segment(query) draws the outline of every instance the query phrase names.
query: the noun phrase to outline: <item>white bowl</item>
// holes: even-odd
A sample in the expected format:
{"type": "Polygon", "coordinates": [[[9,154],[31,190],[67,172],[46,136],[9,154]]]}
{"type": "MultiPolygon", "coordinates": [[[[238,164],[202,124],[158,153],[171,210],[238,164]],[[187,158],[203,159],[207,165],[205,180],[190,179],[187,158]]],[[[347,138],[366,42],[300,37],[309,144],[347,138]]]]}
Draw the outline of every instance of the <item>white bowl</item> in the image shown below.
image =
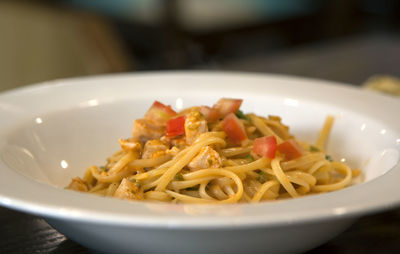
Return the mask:
{"type": "Polygon", "coordinates": [[[371,92],[324,81],[279,76],[236,73],[194,72],[171,72],[118,75],[56,81],[10,91],[0,95],[0,204],[7,207],[42,216],[53,226],[73,240],[97,251],[115,253],[185,253],[198,252],[211,253],[302,252],[323,243],[341,232],[357,218],[366,214],[396,207],[400,204],[400,167],[398,163],[400,150],[400,119],[397,112],[400,108],[400,100],[371,92]],[[72,177],[81,176],[88,165],[103,164],[106,157],[118,149],[117,138],[130,137],[132,120],[141,117],[155,99],[179,108],[194,105],[212,104],[221,97],[244,98],[243,111],[266,115],[271,114],[280,115],[296,136],[313,142],[327,114],[332,114],[337,117],[329,143],[328,150],[335,159],[346,160],[351,166],[363,168],[366,181],[335,192],[303,197],[297,199],[257,204],[216,205],[182,205],[124,201],[84,194],[63,189],[72,177]]]}

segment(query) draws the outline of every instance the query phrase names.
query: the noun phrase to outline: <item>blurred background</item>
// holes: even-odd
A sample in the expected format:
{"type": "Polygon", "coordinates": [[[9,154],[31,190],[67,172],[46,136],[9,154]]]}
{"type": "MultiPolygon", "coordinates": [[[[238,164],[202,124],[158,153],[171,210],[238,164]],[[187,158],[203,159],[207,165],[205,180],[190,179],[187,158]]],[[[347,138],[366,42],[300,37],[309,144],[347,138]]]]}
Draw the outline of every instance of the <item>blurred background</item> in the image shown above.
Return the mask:
{"type": "Polygon", "coordinates": [[[0,0],[0,91],[33,83],[61,78],[109,73],[156,70],[199,69],[250,71],[268,73],[278,73],[334,80],[358,85],[374,74],[386,74],[400,76],[400,39],[399,35],[400,15],[400,1],[395,0],[184,0],[31,0],[0,0]]]}
{"type": "MultiPolygon", "coordinates": [[[[28,0],[0,0],[0,91],[39,82],[63,78],[111,73],[163,70],[223,70],[286,74],[332,80],[361,86],[371,76],[384,74],[400,77],[400,0],[28,0]]],[[[50,227],[43,219],[0,207],[1,236],[4,241],[0,241],[0,252],[9,253],[90,253],[87,249],[73,242],[50,227]]],[[[364,218],[334,240],[308,253],[380,253],[383,249],[388,253],[395,253],[399,248],[400,231],[398,226],[400,222],[400,209],[364,218]]],[[[400,88],[396,89],[400,96],[400,88]]]]}

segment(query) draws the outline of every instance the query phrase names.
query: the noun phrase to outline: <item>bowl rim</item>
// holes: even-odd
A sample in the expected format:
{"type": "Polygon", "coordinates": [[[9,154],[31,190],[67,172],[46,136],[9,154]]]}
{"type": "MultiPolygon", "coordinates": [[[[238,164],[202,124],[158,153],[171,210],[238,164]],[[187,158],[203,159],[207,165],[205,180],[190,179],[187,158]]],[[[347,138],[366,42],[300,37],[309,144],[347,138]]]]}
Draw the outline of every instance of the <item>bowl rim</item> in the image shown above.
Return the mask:
{"type": "MultiPolygon", "coordinates": [[[[400,178],[400,167],[399,163],[387,173],[366,183],[349,187],[345,189],[321,195],[307,196],[291,200],[253,204],[214,205],[164,204],[145,202],[130,202],[94,196],[61,189],[37,182],[11,169],[0,160],[0,170],[2,174],[0,181],[0,205],[10,208],[50,218],[91,223],[98,223],[125,226],[165,228],[216,228],[278,226],[359,216],[400,206],[400,187],[395,180],[400,178]],[[367,193],[375,193],[372,198],[367,193]]],[[[398,135],[400,131],[400,120],[391,109],[400,107],[400,99],[364,90],[344,84],[328,81],[284,75],[247,73],[240,72],[192,71],[170,71],[166,72],[150,72],[117,74],[57,80],[41,83],[0,93],[0,140],[11,131],[15,125],[33,115],[32,111],[46,112],[46,106],[33,103],[52,94],[56,99],[66,91],[70,94],[78,85],[83,94],[96,87],[106,87],[109,82],[125,84],[129,82],[134,83],[147,82],[183,80],[208,80],[229,81],[236,80],[249,81],[248,86],[254,85],[260,88],[262,82],[274,82],[284,87],[284,91],[291,89],[293,93],[302,93],[303,98],[315,100],[314,96],[303,93],[299,87],[312,89],[317,95],[335,97],[334,93],[339,93],[344,105],[351,106],[351,111],[370,116],[385,124],[398,135]],[[34,99],[30,102],[21,102],[28,96],[34,99]],[[358,100],[350,102],[355,96],[358,100]],[[26,107],[32,110],[27,112],[26,107]]],[[[65,105],[76,105],[83,97],[73,99],[65,105]]],[[[185,86],[176,82],[175,88],[185,86]]],[[[4,144],[0,141],[0,148],[4,144]]],[[[400,145],[400,139],[396,140],[400,145]]]]}

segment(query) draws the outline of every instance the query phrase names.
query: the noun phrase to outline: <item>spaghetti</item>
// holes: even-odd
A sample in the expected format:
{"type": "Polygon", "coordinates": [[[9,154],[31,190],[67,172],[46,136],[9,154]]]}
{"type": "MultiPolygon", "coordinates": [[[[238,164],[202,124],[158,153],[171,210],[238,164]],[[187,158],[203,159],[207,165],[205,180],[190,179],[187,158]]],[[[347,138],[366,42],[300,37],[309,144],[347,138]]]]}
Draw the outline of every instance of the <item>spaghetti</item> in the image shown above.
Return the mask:
{"type": "Polygon", "coordinates": [[[298,140],[289,132],[289,127],[283,124],[278,116],[263,117],[252,114],[245,114],[239,109],[243,100],[223,98],[211,107],[205,106],[189,108],[177,113],[170,107],[156,101],[145,114],[144,118],[135,120],[133,124],[132,137],[118,140],[122,149],[109,157],[104,167],[90,166],[82,177],[73,178],[67,188],[99,195],[131,200],[146,200],[181,203],[209,203],[213,204],[236,203],[254,203],[264,201],[298,197],[306,195],[339,190],[349,185],[355,175],[359,174],[360,170],[353,170],[343,163],[331,160],[324,150],[334,121],[334,117],[328,116],[314,146],[298,140]]]}

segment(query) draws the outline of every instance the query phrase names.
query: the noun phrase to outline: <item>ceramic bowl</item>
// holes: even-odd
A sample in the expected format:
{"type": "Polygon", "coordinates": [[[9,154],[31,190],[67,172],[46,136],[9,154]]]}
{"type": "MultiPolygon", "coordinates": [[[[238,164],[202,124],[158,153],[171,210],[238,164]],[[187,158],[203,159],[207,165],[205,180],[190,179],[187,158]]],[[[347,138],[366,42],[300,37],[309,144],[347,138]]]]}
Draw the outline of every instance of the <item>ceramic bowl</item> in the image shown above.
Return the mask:
{"type": "Polygon", "coordinates": [[[54,81],[5,92],[0,95],[0,205],[41,216],[55,228],[71,239],[94,250],[109,253],[289,253],[306,251],[329,240],[344,230],[356,219],[364,215],[396,207],[400,204],[400,168],[399,162],[400,140],[400,119],[397,112],[400,108],[400,100],[390,97],[344,85],[325,81],[283,76],[239,73],[204,72],[154,72],[146,73],[115,75],[54,81]],[[294,199],[255,204],[207,205],[166,204],[145,202],[132,202],[84,194],[64,189],[72,177],[82,176],[87,166],[94,164],[102,165],[107,157],[118,149],[118,138],[130,137],[132,121],[142,116],[155,99],[171,105],[177,110],[194,105],[211,105],[222,97],[243,98],[242,111],[264,115],[279,115],[298,138],[313,142],[327,115],[334,115],[336,119],[327,149],[331,156],[363,171],[364,181],[338,191],[294,199]]]}

